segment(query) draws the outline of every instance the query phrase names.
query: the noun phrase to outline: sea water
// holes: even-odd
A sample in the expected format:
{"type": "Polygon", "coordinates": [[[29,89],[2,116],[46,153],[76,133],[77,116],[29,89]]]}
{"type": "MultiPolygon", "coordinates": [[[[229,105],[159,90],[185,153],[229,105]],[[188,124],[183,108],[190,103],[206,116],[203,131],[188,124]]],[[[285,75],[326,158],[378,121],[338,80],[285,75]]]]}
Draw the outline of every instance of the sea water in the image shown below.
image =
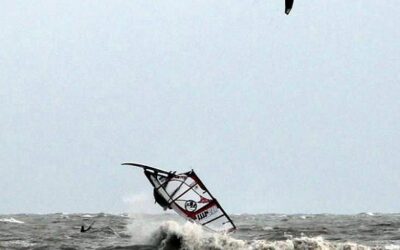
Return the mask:
{"type": "Polygon", "coordinates": [[[0,249],[136,249],[140,250],[149,249],[186,249],[190,250],[211,249],[245,250],[302,249],[306,250],[317,249],[323,250],[334,249],[353,250],[370,249],[400,249],[400,214],[378,214],[366,213],[353,215],[307,214],[292,215],[278,214],[253,214],[231,215],[239,230],[234,233],[227,235],[210,232],[197,225],[183,220],[174,214],[144,215],[136,214],[130,215],[126,214],[114,215],[101,213],[97,214],[71,214],[57,213],[42,215],[30,214],[0,215],[0,249]],[[81,233],[80,229],[83,224],[87,226],[94,221],[91,231],[81,233]]]}

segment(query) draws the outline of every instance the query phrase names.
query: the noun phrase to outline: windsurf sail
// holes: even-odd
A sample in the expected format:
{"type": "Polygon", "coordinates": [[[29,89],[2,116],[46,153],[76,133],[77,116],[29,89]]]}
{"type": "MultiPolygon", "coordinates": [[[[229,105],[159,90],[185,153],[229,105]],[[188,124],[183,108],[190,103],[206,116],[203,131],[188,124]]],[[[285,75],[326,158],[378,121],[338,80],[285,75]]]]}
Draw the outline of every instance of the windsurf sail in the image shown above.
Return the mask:
{"type": "Polygon", "coordinates": [[[200,179],[193,170],[183,173],[177,174],[174,172],[169,172],[141,164],[131,163],[124,163],[121,165],[129,165],[139,167],[144,169],[144,173],[154,188],[154,194],[157,202],[166,209],[172,209],[181,216],[190,221],[195,222],[215,232],[232,232],[236,230],[236,226],[216,199],[212,195],[200,179]]]}
{"type": "Polygon", "coordinates": [[[293,7],[294,0],[285,0],[285,13],[288,15],[293,7]]]}

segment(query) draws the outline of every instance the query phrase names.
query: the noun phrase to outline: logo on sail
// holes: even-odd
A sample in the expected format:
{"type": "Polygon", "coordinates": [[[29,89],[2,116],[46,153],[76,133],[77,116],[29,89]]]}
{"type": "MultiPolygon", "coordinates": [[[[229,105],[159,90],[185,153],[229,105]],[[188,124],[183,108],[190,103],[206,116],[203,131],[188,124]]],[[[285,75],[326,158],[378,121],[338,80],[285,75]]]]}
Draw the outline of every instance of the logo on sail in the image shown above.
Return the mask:
{"type": "Polygon", "coordinates": [[[192,212],[196,210],[197,208],[197,203],[195,201],[191,200],[187,200],[185,203],[185,209],[190,212],[192,212]]]}
{"type": "Polygon", "coordinates": [[[215,206],[213,206],[204,211],[196,215],[196,218],[199,220],[201,220],[214,214],[218,211],[218,208],[215,206]]]}

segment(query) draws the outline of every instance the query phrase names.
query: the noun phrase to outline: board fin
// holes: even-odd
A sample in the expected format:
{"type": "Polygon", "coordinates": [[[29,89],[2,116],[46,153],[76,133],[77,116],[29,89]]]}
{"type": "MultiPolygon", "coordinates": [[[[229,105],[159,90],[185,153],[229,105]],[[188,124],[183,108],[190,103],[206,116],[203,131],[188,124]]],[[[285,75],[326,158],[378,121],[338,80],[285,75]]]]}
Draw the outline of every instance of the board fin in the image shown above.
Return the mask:
{"type": "Polygon", "coordinates": [[[293,7],[294,0],[285,0],[285,12],[288,16],[290,12],[293,7]]]}

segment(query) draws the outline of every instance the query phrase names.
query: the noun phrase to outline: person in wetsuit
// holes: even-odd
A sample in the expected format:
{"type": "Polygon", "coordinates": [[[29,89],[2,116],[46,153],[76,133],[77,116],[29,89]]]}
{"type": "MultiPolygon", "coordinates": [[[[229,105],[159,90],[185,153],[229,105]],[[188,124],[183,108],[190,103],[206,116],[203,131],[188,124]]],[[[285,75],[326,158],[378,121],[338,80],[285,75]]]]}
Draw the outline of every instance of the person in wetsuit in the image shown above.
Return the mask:
{"type": "MultiPolygon", "coordinates": [[[[153,195],[155,199],[155,203],[159,204],[164,210],[171,209],[170,204],[158,191],[160,189],[154,188],[153,193],[153,195]]],[[[170,179],[174,177],[176,172],[169,172],[167,179],[162,185],[163,185],[165,189],[165,187],[168,183],[170,179]]]]}
{"type": "Polygon", "coordinates": [[[89,226],[86,230],[83,224],[81,227],[80,232],[83,233],[89,231],[94,223],[94,220],[89,226]]]}
{"type": "Polygon", "coordinates": [[[154,187],[153,195],[155,199],[155,203],[159,204],[164,210],[164,211],[168,209],[170,209],[169,204],[164,198],[161,194],[159,194],[158,190],[155,188],[154,187]]]}

